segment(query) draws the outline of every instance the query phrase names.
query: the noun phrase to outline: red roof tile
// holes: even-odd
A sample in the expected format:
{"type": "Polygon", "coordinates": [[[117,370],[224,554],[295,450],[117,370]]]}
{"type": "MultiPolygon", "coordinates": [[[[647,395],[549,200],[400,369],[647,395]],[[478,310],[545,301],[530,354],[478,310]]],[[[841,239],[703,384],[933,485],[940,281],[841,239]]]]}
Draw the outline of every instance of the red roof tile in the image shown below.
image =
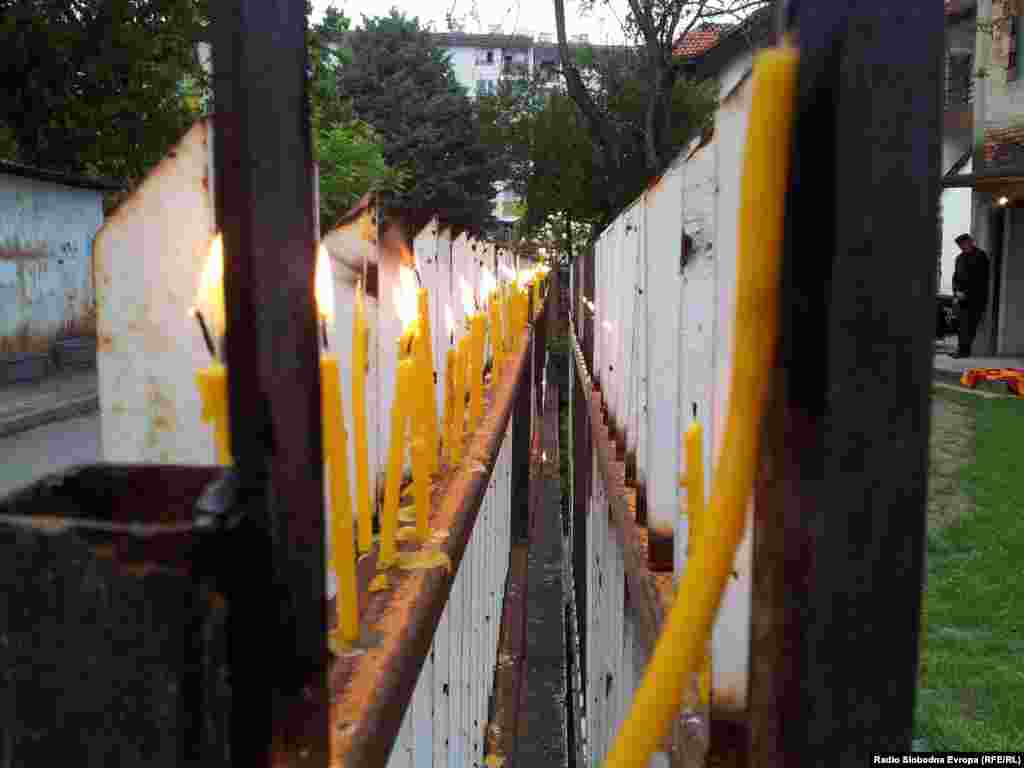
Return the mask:
{"type": "Polygon", "coordinates": [[[689,31],[676,42],[674,55],[686,58],[697,56],[712,48],[718,41],[725,27],[721,25],[713,25],[709,24],[689,31]]]}

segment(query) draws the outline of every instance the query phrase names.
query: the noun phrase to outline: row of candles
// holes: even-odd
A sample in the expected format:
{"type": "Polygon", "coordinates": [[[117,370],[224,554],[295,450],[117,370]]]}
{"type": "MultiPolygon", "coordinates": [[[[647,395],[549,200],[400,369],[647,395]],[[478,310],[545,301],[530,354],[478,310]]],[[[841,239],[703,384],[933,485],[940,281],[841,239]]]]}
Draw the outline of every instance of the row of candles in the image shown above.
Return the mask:
{"type": "MultiPolygon", "coordinates": [[[[464,436],[476,430],[482,421],[486,342],[489,335],[492,355],[492,386],[498,379],[503,361],[515,351],[529,320],[530,291],[539,310],[547,266],[517,273],[504,267],[507,282],[501,286],[487,268],[481,274],[479,295],[486,307],[486,315],[464,279],[461,284],[468,334],[456,341],[451,310],[446,313],[454,347],[447,351],[443,413],[439,421],[434,390],[433,350],[428,290],[418,286],[414,270],[401,266],[394,299],[403,330],[397,342],[397,366],[383,507],[381,512],[378,569],[384,571],[398,562],[398,514],[407,447],[411,458],[415,524],[411,537],[423,544],[430,538],[429,514],[431,477],[440,470],[439,450],[453,468],[462,462],[464,436]]],[[[315,281],[315,293],[324,347],[320,360],[322,425],[331,522],[331,563],[338,586],[338,621],[331,645],[336,651],[350,646],[360,636],[356,573],[356,550],[363,555],[373,548],[373,530],[368,470],[366,412],[366,381],[369,357],[369,330],[362,287],[357,287],[351,346],[357,531],[353,531],[352,499],[348,471],[348,435],[345,427],[338,357],[327,350],[327,326],[334,321],[334,288],[330,259],[323,245],[318,248],[315,281]]],[[[204,421],[213,425],[217,462],[224,465],[231,463],[226,367],[219,362],[209,323],[197,307],[192,310],[214,362],[196,373],[204,421]]],[[[215,331],[224,331],[222,243],[216,236],[200,284],[201,304],[206,307],[215,331]]]]}

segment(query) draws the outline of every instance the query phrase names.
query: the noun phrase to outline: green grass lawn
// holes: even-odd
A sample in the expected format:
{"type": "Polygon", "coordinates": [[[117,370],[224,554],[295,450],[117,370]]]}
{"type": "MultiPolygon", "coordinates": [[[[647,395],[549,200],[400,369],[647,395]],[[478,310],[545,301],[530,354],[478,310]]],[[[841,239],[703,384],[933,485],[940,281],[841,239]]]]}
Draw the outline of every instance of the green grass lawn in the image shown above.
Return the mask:
{"type": "Polygon", "coordinates": [[[924,599],[922,651],[914,746],[920,750],[1024,750],[1024,400],[985,398],[936,389],[934,401],[926,592],[924,599]]]}

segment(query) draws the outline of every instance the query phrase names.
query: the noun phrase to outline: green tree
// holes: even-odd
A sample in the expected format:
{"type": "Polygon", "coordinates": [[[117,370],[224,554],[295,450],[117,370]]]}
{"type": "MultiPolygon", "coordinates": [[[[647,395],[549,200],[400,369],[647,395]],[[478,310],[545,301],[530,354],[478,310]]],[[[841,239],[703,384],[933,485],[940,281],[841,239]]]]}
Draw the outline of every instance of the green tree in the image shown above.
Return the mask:
{"type": "MultiPolygon", "coordinates": [[[[510,108],[493,108],[494,113],[506,116],[496,121],[507,126],[497,132],[498,140],[515,149],[508,150],[518,160],[525,152],[526,162],[513,164],[515,185],[525,197],[527,212],[519,227],[519,236],[560,243],[562,253],[571,259],[590,235],[604,226],[643,191],[652,178],[644,162],[643,126],[645,117],[647,83],[628,50],[589,50],[588,82],[592,97],[616,132],[616,166],[611,172],[580,108],[563,88],[538,89],[543,96],[532,98],[520,117],[509,120],[510,108]]],[[[682,79],[676,82],[673,95],[671,145],[678,150],[705,125],[716,106],[714,87],[682,79]]]]}
{"type": "Polygon", "coordinates": [[[369,125],[352,119],[348,123],[321,127],[316,140],[316,153],[319,166],[320,222],[322,231],[328,231],[367,191],[401,192],[407,175],[400,170],[389,168],[385,162],[381,143],[369,125]]]}
{"type": "MultiPolygon", "coordinates": [[[[606,69],[603,88],[592,88],[584,76],[583,68],[567,42],[565,0],[553,0],[559,49],[567,91],[578,107],[597,152],[596,159],[609,183],[605,188],[607,205],[614,207],[616,201],[627,196],[638,161],[648,180],[662,172],[681,146],[678,109],[690,99],[678,86],[684,80],[683,69],[685,62],[675,54],[678,41],[702,24],[736,23],[755,10],[773,4],[774,0],[627,0],[628,12],[622,21],[623,31],[631,46],[594,63],[598,70],[606,69]],[[631,72],[628,79],[637,86],[631,96],[630,120],[622,122],[620,110],[614,106],[616,91],[607,87],[608,74],[631,72]]],[[[584,8],[612,4],[611,0],[584,0],[584,8]]]]}
{"type": "Polygon", "coordinates": [[[6,88],[0,103],[0,117],[22,162],[72,172],[91,172],[126,179],[139,178],[178,139],[197,114],[189,83],[201,83],[204,76],[195,51],[205,17],[205,0],[0,0],[0,57],[6,88]]]}
{"type": "Polygon", "coordinates": [[[352,99],[354,116],[370,124],[383,141],[384,157],[390,166],[403,168],[409,175],[405,190],[394,196],[388,208],[402,212],[412,231],[420,229],[434,214],[447,224],[472,231],[482,231],[492,223],[491,208],[497,181],[504,178],[508,170],[503,156],[495,154],[482,137],[479,113],[457,82],[446,54],[436,46],[415,17],[411,19],[394,9],[386,17],[364,18],[362,31],[351,35],[351,62],[340,68],[339,90],[352,99]]]}
{"type": "Polygon", "coordinates": [[[309,38],[309,56],[313,73],[310,87],[311,119],[314,135],[318,134],[321,125],[329,128],[350,122],[353,118],[351,100],[341,93],[338,86],[339,69],[351,62],[351,50],[347,42],[347,37],[352,21],[332,3],[326,9],[320,23],[311,28],[309,38]]]}

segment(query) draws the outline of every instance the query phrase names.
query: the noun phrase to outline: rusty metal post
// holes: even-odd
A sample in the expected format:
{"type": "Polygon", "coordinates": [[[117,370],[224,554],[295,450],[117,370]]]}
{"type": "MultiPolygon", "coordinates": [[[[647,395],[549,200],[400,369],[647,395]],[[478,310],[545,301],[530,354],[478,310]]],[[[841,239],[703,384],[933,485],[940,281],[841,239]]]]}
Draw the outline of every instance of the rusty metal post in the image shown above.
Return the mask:
{"type": "Polygon", "coordinates": [[[214,121],[215,193],[218,225],[223,235],[231,437],[235,462],[226,499],[220,500],[251,533],[248,539],[257,550],[255,563],[247,552],[238,552],[239,573],[251,569],[264,582],[273,581],[281,598],[275,601],[250,586],[248,600],[233,618],[230,645],[233,669],[232,750],[235,765],[269,765],[272,735],[280,750],[302,743],[289,758],[292,765],[326,766],[328,746],[326,670],[325,547],[318,342],[313,292],[315,255],[312,160],[307,91],[306,18],[303,3],[259,0],[221,0],[211,5],[216,113],[214,121]],[[306,711],[295,717],[301,701],[306,711]]]}
{"type": "Polygon", "coordinates": [[[868,0],[851,5],[820,1],[797,4],[800,69],[782,284],[782,337],[763,443],[762,475],[756,488],[750,686],[751,766],[863,766],[872,752],[910,750],[918,663],[928,471],[929,415],[934,330],[936,215],[940,170],[943,9],[931,0],[868,0]]]}

